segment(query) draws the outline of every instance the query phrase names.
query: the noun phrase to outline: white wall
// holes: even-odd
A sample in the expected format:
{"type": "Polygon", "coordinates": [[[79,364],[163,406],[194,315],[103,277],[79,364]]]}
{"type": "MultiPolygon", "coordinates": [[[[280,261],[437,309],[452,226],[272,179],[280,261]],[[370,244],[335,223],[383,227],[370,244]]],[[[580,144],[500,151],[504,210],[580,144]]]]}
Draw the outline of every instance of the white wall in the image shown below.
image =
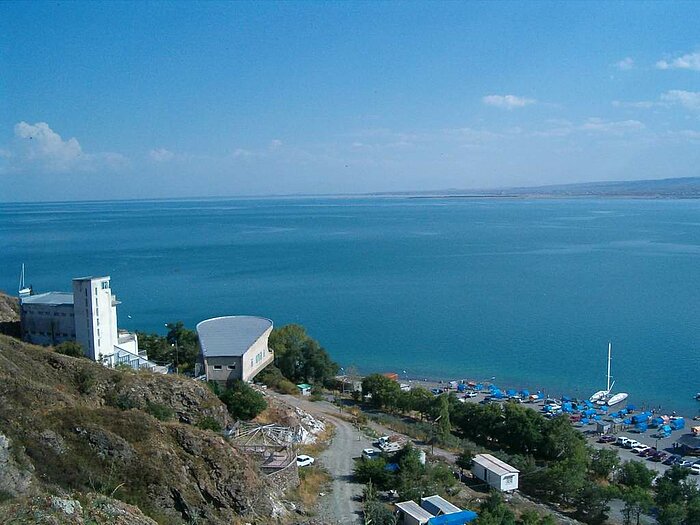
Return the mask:
{"type": "Polygon", "coordinates": [[[116,299],[112,296],[110,288],[110,277],[105,277],[73,279],[73,285],[76,339],[83,347],[87,356],[95,360],[114,353],[114,346],[118,344],[116,304],[116,299]]]}
{"type": "Polygon", "coordinates": [[[268,339],[273,327],[271,325],[244,354],[242,357],[242,380],[247,381],[251,380],[266,366],[274,360],[274,354],[268,346],[268,339]]]}

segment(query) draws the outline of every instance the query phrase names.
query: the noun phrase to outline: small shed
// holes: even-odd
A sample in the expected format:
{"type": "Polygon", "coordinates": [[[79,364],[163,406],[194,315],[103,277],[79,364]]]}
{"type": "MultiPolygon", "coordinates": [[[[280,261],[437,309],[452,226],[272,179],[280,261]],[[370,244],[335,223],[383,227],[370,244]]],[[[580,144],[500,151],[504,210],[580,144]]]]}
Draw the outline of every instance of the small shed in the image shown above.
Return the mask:
{"type": "Polygon", "coordinates": [[[312,386],[308,384],[304,383],[296,385],[299,390],[300,394],[303,396],[308,396],[311,394],[312,386]]]}
{"type": "Polygon", "coordinates": [[[398,511],[398,515],[399,523],[406,525],[425,525],[433,516],[431,513],[424,509],[412,500],[396,503],[395,505],[398,511]]]}
{"type": "Polygon", "coordinates": [[[490,454],[478,454],[473,458],[472,472],[474,476],[496,489],[504,492],[517,490],[518,484],[519,470],[502,461],[490,454]]]}
{"type": "Polygon", "coordinates": [[[425,498],[421,498],[420,506],[424,509],[436,516],[455,513],[460,511],[461,509],[438,495],[433,495],[425,498]]]}
{"type": "Polygon", "coordinates": [[[609,422],[602,422],[598,421],[596,425],[596,432],[600,434],[605,434],[610,433],[612,428],[612,424],[609,422]]]}

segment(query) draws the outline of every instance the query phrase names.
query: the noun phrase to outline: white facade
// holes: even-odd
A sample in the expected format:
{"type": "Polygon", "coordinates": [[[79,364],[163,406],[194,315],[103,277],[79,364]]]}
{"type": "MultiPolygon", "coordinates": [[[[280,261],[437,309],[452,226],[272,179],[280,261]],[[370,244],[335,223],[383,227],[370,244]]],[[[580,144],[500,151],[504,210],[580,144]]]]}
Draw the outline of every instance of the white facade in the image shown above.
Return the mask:
{"type": "Polygon", "coordinates": [[[87,356],[97,361],[114,353],[114,347],[118,345],[117,315],[116,308],[118,302],[115,296],[112,296],[110,286],[110,277],[91,277],[77,278],[73,280],[73,287],[76,341],[82,345],[87,356]]]}
{"type": "Polygon", "coordinates": [[[517,490],[518,484],[519,470],[509,465],[490,454],[478,454],[473,458],[472,472],[477,478],[485,482],[492,487],[500,491],[507,492],[517,490]]]}
{"type": "Polygon", "coordinates": [[[65,341],[75,340],[81,345],[86,356],[109,366],[123,364],[138,369],[143,368],[163,373],[167,373],[167,368],[148,361],[147,356],[139,354],[138,340],[135,334],[118,330],[117,309],[119,302],[111,292],[109,275],[101,277],[86,277],[73,279],[73,293],[65,292],[50,292],[43,294],[20,296],[21,323],[23,340],[39,345],[55,345],[65,341]]]}

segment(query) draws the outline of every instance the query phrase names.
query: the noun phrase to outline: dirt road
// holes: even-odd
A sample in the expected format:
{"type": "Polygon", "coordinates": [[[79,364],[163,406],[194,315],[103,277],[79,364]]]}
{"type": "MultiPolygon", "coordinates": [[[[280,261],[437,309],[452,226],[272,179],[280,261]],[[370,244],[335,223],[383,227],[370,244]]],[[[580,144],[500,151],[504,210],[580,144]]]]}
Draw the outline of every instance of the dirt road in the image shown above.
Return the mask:
{"type": "Polygon", "coordinates": [[[279,395],[278,397],[288,404],[298,407],[314,416],[321,416],[328,422],[334,425],[336,429],[332,442],[317,459],[320,465],[326,468],[332,477],[331,491],[320,498],[319,511],[319,517],[325,523],[329,523],[346,525],[362,523],[361,515],[362,505],[360,499],[363,485],[353,482],[352,475],[354,464],[354,459],[360,456],[362,449],[371,447],[371,442],[361,433],[348,422],[337,417],[338,408],[326,402],[320,402],[312,403],[295,397],[279,395]]]}

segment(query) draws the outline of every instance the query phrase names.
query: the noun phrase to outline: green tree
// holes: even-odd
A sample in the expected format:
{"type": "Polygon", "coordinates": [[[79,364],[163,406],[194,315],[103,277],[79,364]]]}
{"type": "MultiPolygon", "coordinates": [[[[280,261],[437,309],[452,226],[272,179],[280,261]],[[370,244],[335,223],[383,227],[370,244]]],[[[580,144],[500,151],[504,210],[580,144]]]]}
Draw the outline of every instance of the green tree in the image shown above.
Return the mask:
{"type": "Polygon", "coordinates": [[[251,420],[266,408],[267,404],[263,396],[244,382],[239,380],[235,380],[228,386],[220,396],[221,401],[227,406],[229,414],[236,419],[251,420]]]}
{"type": "Polygon", "coordinates": [[[386,469],[386,458],[380,457],[369,459],[363,457],[356,461],[354,472],[354,477],[357,482],[361,483],[370,484],[378,490],[386,490],[392,487],[392,473],[386,469]]]}
{"type": "Polygon", "coordinates": [[[439,413],[437,423],[437,435],[441,441],[445,441],[451,436],[451,430],[449,406],[449,400],[447,395],[443,394],[438,397],[439,401],[439,413]]]}
{"type": "Polygon", "coordinates": [[[396,409],[398,404],[398,400],[401,394],[400,385],[396,382],[380,374],[372,374],[362,379],[362,391],[364,396],[370,395],[372,405],[381,408],[386,408],[390,410],[396,409]]]}
{"type": "Polygon", "coordinates": [[[643,488],[636,486],[625,490],[622,494],[622,499],[625,504],[622,512],[624,525],[639,525],[642,514],[648,512],[653,502],[650,492],[643,488]]]}
{"type": "Polygon", "coordinates": [[[479,509],[479,516],[475,521],[476,525],[515,525],[515,517],[512,511],[506,505],[502,495],[499,492],[491,491],[487,499],[484,500],[479,509]]]}
{"type": "Polygon", "coordinates": [[[76,357],[77,358],[85,356],[82,346],[78,342],[74,341],[65,341],[55,346],[54,350],[58,353],[72,357],[76,357]]]}
{"type": "Polygon", "coordinates": [[[672,503],[664,507],[660,508],[657,520],[658,525],[684,525],[686,517],[686,509],[682,503],[672,503]]]}
{"type": "Polygon", "coordinates": [[[620,459],[617,451],[610,449],[598,449],[592,452],[590,467],[592,473],[598,477],[604,479],[608,479],[611,474],[620,464],[620,459]]]}
{"type": "Polygon", "coordinates": [[[469,448],[464,448],[456,460],[456,465],[462,469],[467,470],[471,468],[474,455],[473,451],[469,448]]]}
{"type": "Polygon", "coordinates": [[[652,485],[652,482],[656,475],[656,472],[646,467],[642,462],[633,460],[624,463],[620,469],[619,478],[619,482],[628,487],[639,487],[643,489],[650,489],[652,485]]]}
{"type": "Polygon", "coordinates": [[[291,324],[273,330],[269,339],[269,346],[275,351],[275,364],[280,370],[284,376],[295,383],[303,382],[312,383],[330,384],[333,380],[339,369],[338,365],[331,360],[327,352],[322,348],[318,342],[310,337],[302,326],[295,324],[291,324]]]}

